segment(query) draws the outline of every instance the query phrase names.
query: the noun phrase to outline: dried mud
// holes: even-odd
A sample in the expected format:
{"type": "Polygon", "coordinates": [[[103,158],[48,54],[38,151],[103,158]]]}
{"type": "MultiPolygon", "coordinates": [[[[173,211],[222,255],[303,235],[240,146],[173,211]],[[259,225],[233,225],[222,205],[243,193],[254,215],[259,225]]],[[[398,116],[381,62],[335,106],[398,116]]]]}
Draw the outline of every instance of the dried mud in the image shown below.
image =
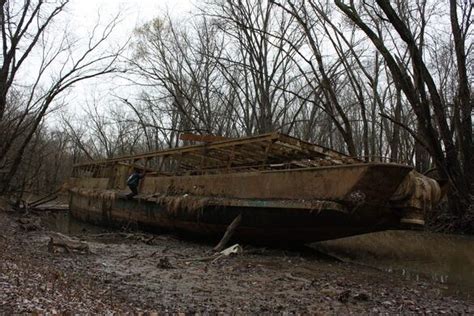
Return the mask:
{"type": "MultiPolygon", "coordinates": [[[[451,314],[474,313],[474,301],[464,296],[446,295],[442,284],[428,280],[404,280],[393,274],[368,267],[338,261],[307,248],[298,250],[284,250],[259,248],[243,245],[243,252],[235,256],[223,257],[215,260],[209,259],[213,244],[179,239],[173,236],[130,233],[104,233],[88,231],[75,235],[89,245],[90,253],[48,251],[48,239],[54,234],[44,225],[30,231],[24,230],[18,214],[0,211],[0,314],[31,312],[50,313],[74,313],[149,312],[197,312],[248,313],[273,312],[324,314],[399,313],[444,313],[451,314]]],[[[37,214],[27,216],[32,219],[41,215],[37,214]]]]}

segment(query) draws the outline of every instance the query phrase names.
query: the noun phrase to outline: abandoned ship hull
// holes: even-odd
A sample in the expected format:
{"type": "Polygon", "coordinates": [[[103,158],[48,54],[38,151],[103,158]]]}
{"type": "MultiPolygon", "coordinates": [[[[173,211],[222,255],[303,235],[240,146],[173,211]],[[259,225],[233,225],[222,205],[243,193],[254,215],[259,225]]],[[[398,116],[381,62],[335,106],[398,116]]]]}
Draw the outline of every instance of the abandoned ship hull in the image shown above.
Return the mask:
{"type": "MultiPolygon", "coordinates": [[[[70,198],[70,213],[76,218],[93,223],[114,226],[130,226],[158,232],[165,230],[196,234],[212,237],[222,236],[228,226],[237,216],[241,215],[241,222],[235,231],[234,237],[240,240],[257,243],[293,242],[304,243],[337,238],[359,234],[397,228],[408,218],[411,223],[422,223],[422,216],[418,217],[421,206],[412,203],[407,207],[406,202],[414,197],[408,188],[412,186],[411,168],[403,165],[376,163],[368,163],[302,169],[191,176],[146,177],[140,187],[140,195],[132,199],[126,199],[126,191],[114,189],[115,178],[74,178],[70,198]]],[[[433,194],[427,191],[422,194],[433,194]]]]}
{"type": "MultiPolygon", "coordinates": [[[[323,202],[315,209],[310,208],[260,207],[251,205],[265,204],[265,201],[253,201],[245,206],[211,205],[200,207],[198,211],[189,212],[186,205],[179,209],[171,210],[169,205],[161,205],[154,202],[138,199],[131,201],[121,197],[111,202],[107,197],[83,195],[74,192],[71,196],[71,213],[73,217],[90,223],[115,227],[137,228],[156,233],[167,232],[175,232],[215,238],[221,237],[235,217],[241,214],[242,220],[234,235],[235,238],[246,242],[263,243],[269,242],[276,243],[301,243],[332,239],[371,232],[384,230],[398,227],[400,218],[396,211],[379,212],[379,216],[362,217],[352,215],[344,208],[337,204],[327,204],[323,202]]],[[[285,205],[289,202],[280,202],[285,205]]]]}

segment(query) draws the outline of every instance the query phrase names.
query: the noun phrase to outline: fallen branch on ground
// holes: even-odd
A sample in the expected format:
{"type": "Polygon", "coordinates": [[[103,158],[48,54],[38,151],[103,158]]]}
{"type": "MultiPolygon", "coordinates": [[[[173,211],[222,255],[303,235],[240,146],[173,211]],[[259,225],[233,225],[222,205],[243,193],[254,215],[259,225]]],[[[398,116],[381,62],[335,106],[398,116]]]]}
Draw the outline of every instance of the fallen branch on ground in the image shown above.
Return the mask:
{"type": "Polygon", "coordinates": [[[112,232],[111,233],[107,233],[93,234],[89,234],[85,237],[97,238],[95,237],[105,237],[114,236],[118,236],[126,238],[128,238],[133,234],[128,233],[112,232]]]}
{"type": "Polygon", "coordinates": [[[291,280],[304,282],[305,283],[311,283],[312,281],[308,279],[302,277],[298,277],[293,275],[290,273],[285,273],[284,276],[289,279],[291,280]]]}
{"type": "Polygon", "coordinates": [[[193,261],[204,261],[202,262],[210,261],[214,262],[224,257],[227,257],[231,255],[236,254],[242,253],[242,247],[238,244],[232,245],[234,246],[229,247],[218,253],[216,253],[210,256],[194,258],[190,259],[182,259],[189,262],[193,261]]]}
{"type": "Polygon", "coordinates": [[[48,245],[48,251],[52,253],[58,252],[60,248],[69,253],[75,252],[84,253],[90,253],[90,249],[88,244],[84,242],[80,241],[59,233],[55,233],[55,237],[50,236],[50,239],[48,245]]]}
{"type": "Polygon", "coordinates": [[[234,233],[235,230],[239,225],[242,219],[242,214],[239,214],[231,223],[227,228],[227,229],[224,235],[220,241],[214,248],[213,250],[217,252],[222,251],[234,233]]]}
{"type": "Polygon", "coordinates": [[[34,209],[40,206],[57,199],[59,197],[56,195],[54,196],[53,196],[45,200],[35,203],[33,203],[29,204],[29,207],[33,209],[34,209]]]}
{"type": "Polygon", "coordinates": [[[42,204],[46,203],[53,200],[57,198],[57,195],[55,194],[59,193],[60,189],[57,190],[46,195],[30,203],[29,204],[30,207],[35,207],[42,204]]]}

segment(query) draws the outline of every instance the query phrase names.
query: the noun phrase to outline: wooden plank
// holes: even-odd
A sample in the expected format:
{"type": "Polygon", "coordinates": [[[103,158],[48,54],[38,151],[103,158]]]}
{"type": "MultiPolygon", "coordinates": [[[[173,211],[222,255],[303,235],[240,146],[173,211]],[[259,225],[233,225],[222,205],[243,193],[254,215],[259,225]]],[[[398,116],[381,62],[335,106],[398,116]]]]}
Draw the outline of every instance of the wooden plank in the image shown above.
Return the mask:
{"type": "Polygon", "coordinates": [[[221,141],[230,140],[232,139],[230,138],[220,136],[208,135],[199,135],[188,133],[184,133],[180,134],[179,139],[185,141],[205,142],[208,143],[221,141]]]}
{"type": "MultiPolygon", "coordinates": [[[[162,150],[136,155],[132,155],[74,165],[77,170],[83,169],[87,172],[105,171],[107,165],[129,161],[136,162],[144,160],[145,168],[149,159],[160,158],[159,172],[163,165],[165,156],[171,164],[169,169],[180,173],[180,164],[184,164],[187,170],[195,169],[204,172],[216,171],[221,169],[234,170],[272,169],[271,164],[285,164],[289,167],[325,165],[360,162],[354,158],[321,146],[309,143],[290,136],[278,133],[268,133],[262,135],[233,139],[218,140],[217,138],[209,138],[208,140],[216,139],[216,141],[203,144],[162,150]]],[[[203,136],[212,136],[210,135],[193,135],[185,140],[197,139],[204,140],[203,136]]]]}
{"type": "Polygon", "coordinates": [[[283,142],[289,144],[294,145],[302,149],[310,150],[311,152],[323,154],[323,155],[333,157],[331,158],[346,159],[355,162],[360,162],[362,161],[352,157],[344,154],[332,149],[319,145],[314,144],[292,137],[288,135],[280,134],[278,139],[283,142]]]}
{"type": "MultiPolygon", "coordinates": [[[[99,160],[91,162],[76,164],[75,167],[92,165],[94,164],[119,162],[129,160],[134,160],[146,158],[151,157],[157,157],[167,155],[177,155],[198,150],[202,150],[203,145],[191,145],[193,146],[188,146],[155,151],[147,153],[136,155],[130,155],[114,158],[99,160]]],[[[244,143],[264,141],[270,139],[274,139],[278,138],[279,133],[268,133],[261,135],[229,140],[217,142],[212,143],[207,145],[209,149],[230,147],[233,145],[246,144],[244,143]]]]}

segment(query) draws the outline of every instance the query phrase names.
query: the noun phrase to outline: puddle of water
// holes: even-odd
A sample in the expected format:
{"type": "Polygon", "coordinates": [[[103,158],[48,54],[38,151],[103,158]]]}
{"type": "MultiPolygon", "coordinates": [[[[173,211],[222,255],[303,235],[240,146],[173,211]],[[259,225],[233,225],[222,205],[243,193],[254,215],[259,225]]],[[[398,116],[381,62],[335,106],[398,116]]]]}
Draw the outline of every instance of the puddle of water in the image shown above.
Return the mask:
{"type": "Polygon", "coordinates": [[[316,248],[333,255],[358,263],[378,268],[391,273],[398,273],[402,278],[416,281],[428,279],[443,284],[447,293],[455,294],[474,299],[474,238],[470,236],[448,235],[424,232],[404,231],[387,231],[382,232],[322,242],[314,244],[316,248]]]}
{"type": "Polygon", "coordinates": [[[103,227],[93,225],[77,220],[72,217],[68,211],[50,211],[47,215],[42,218],[43,224],[50,230],[69,235],[92,234],[98,234],[103,233],[111,231],[103,227]]]}

